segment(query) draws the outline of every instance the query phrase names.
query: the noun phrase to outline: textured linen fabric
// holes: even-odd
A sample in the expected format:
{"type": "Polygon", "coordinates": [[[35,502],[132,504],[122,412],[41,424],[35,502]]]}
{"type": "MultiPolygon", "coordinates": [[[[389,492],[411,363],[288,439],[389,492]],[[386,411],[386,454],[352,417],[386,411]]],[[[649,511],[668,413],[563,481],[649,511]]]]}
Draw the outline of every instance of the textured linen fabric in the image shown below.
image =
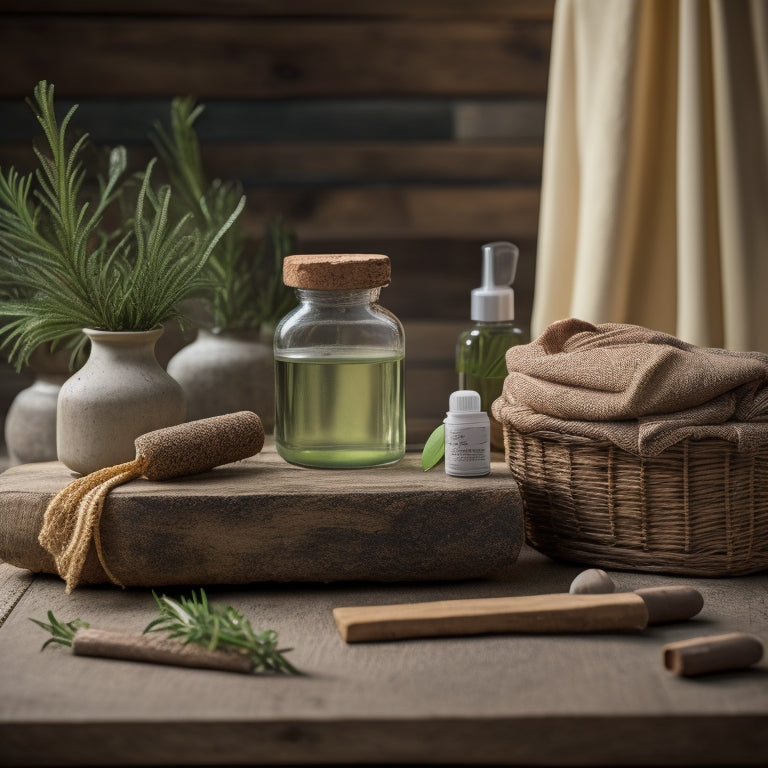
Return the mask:
{"type": "Polygon", "coordinates": [[[595,325],[574,317],[551,324],[534,342],[509,349],[506,355],[508,373],[501,396],[493,403],[494,417],[524,433],[547,431],[609,441],[630,453],[651,456],[684,439],[716,438],[731,441],[741,450],[753,449],[768,443],[768,355],[757,352],[733,352],[718,348],[697,347],[670,335],[639,326],[613,323],[595,325]]]}
{"type": "Polygon", "coordinates": [[[534,337],[555,320],[576,316],[595,323],[618,322],[658,328],[696,345],[768,352],[768,110],[768,2],[758,0],[556,0],[546,121],[535,292],[531,326],[534,337]]]}

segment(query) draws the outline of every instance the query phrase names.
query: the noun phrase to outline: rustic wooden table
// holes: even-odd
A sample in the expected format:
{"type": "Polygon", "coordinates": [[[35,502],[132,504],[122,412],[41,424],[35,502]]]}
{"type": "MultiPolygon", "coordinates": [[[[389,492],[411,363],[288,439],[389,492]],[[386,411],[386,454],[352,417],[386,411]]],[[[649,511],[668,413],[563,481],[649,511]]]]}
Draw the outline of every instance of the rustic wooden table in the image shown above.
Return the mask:
{"type": "Polygon", "coordinates": [[[102,629],[140,631],[156,613],[150,591],[89,588],[66,595],[61,581],[0,564],[0,765],[35,765],[438,764],[581,765],[765,765],[768,760],[768,660],[748,670],[695,678],[679,678],[663,668],[661,647],[667,642],[729,631],[750,632],[768,644],[768,575],[704,581],[637,573],[611,572],[620,591],[669,583],[695,584],[705,597],[704,610],[692,621],[631,632],[585,636],[487,636],[344,644],[333,622],[334,606],[566,591],[581,567],[553,562],[525,546],[512,575],[503,581],[370,585],[356,584],[255,586],[211,589],[210,597],[237,605],[257,628],[275,628],[304,677],[252,676],[74,656],[61,646],[39,652],[45,634],[28,619],[44,618],[49,608],[61,619],[81,618],[102,629]]]}

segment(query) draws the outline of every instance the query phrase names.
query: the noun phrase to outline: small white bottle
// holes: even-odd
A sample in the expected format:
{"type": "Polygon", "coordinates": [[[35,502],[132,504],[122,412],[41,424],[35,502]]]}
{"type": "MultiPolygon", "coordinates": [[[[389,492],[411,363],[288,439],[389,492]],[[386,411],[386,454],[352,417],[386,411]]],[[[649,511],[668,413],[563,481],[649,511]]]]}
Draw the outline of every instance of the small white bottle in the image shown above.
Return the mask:
{"type": "Polygon", "coordinates": [[[449,400],[449,409],[444,420],[445,428],[445,473],[454,476],[482,476],[490,473],[490,421],[487,412],[482,410],[480,394],[472,390],[461,390],[451,393],[449,400]]]}

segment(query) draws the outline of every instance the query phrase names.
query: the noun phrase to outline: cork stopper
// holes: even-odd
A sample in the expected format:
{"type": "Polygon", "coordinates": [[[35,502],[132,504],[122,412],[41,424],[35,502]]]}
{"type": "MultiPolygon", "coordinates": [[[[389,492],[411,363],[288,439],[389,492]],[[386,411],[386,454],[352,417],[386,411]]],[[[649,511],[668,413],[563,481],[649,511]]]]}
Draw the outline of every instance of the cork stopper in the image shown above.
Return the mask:
{"type": "Polygon", "coordinates": [[[390,284],[391,268],[389,256],[377,254],[319,254],[317,255],[290,255],[283,260],[283,280],[286,286],[303,289],[326,290],[360,289],[381,287],[390,284]]]}

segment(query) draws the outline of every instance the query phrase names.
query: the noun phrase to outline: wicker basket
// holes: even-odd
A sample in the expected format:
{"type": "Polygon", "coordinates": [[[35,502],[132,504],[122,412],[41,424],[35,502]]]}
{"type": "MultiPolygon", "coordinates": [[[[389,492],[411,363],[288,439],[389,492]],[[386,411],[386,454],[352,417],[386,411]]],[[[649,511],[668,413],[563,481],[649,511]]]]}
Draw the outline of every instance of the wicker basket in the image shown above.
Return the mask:
{"type": "Polygon", "coordinates": [[[653,458],[640,458],[606,442],[553,433],[522,434],[504,423],[506,462],[520,486],[524,506],[526,538],[530,545],[547,556],[599,567],[707,577],[744,575],[768,568],[768,447],[754,452],[739,452],[731,442],[717,440],[683,441],[653,458]]]}

